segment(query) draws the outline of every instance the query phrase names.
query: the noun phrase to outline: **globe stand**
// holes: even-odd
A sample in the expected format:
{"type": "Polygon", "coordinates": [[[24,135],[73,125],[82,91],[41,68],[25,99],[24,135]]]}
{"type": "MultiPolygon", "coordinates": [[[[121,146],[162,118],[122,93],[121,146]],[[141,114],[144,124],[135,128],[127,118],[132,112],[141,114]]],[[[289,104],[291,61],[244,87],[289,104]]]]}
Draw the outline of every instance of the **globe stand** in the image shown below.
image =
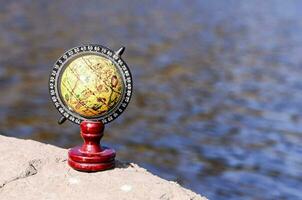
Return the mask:
{"type": "Polygon", "coordinates": [[[94,121],[83,121],[80,125],[81,133],[84,143],[82,146],[75,147],[69,150],[68,155],[69,155],[68,162],[69,166],[70,166],[76,170],[80,171],[91,172],[101,171],[110,169],[114,168],[115,164],[115,156],[116,154],[114,150],[108,147],[100,146],[100,141],[103,136],[104,130],[104,125],[102,122],[94,121]]]}

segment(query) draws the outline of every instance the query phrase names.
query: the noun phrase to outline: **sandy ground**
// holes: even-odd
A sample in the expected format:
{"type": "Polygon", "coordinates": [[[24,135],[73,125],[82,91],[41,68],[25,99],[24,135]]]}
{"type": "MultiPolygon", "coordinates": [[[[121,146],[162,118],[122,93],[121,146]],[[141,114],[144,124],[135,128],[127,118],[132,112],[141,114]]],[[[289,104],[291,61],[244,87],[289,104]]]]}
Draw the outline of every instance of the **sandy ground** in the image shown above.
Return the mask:
{"type": "Polygon", "coordinates": [[[134,200],[154,199],[169,200],[175,199],[184,200],[206,200],[206,198],[182,187],[176,183],[164,180],[148,172],[144,169],[132,163],[128,164],[117,161],[117,168],[108,171],[93,173],[84,173],[73,170],[66,164],[67,150],[50,145],[44,144],[30,140],[24,140],[1,136],[0,137],[0,198],[2,200],[20,199],[25,200],[46,199],[48,200],[53,199],[58,200],[65,199],[110,200],[125,200],[129,199],[134,200]]]}

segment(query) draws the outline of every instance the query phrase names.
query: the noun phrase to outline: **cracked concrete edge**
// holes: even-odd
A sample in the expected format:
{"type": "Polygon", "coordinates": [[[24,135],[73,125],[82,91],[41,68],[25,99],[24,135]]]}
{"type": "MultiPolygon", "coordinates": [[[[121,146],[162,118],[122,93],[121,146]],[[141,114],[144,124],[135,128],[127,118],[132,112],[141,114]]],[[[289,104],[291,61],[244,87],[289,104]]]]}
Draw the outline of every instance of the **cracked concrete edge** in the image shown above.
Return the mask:
{"type": "Polygon", "coordinates": [[[21,171],[21,173],[19,175],[15,176],[8,180],[3,182],[3,183],[0,184],[0,191],[1,193],[1,189],[6,185],[14,181],[16,181],[20,179],[21,179],[37,174],[37,172],[38,172],[36,163],[38,162],[41,163],[41,161],[37,159],[36,160],[32,160],[28,162],[28,166],[24,169],[26,170],[21,171]]]}
{"type": "MultiPolygon", "coordinates": [[[[85,180],[89,176],[88,181],[92,180],[97,182],[101,178],[107,177],[113,183],[117,182],[124,176],[131,181],[132,178],[134,183],[133,175],[137,176],[144,181],[143,184],[148,184],[155,180],[165,187],[171,188],[164,191],[158,191],[161,195],[153,199],[181,199],[185,196],[185,199],[204,200],[207,199],[189,190],[182,187],[177,183],[171,181],[167,181],[152,174],[145,169],[140,167],[136,164],[117,161],[117,168],[103,173],[90,174],[78,172],[73,170],[67,166],[66,158],[67,154],[66,150],[49,144],[45,144],[30,140],[25,140],[2,136],[0,134],[0,198],[3,194],[8,199],[14,199],[12,191],[17,190],[20,184],[24,184],[21,188],[27,187],[28,182],[34,185],[42,179],[48,181],[49,178],[53,178],[48,174],[56,173],[59,178],[71,176],[72,177],[80,177],[85,180]],[[174,195],[180,192],[179,197],[174,195]],[[27,180],[25,184],[23,180],[27,180]]],[[[39,199],[29,196],[26,198],[24,195],[24,199],[39,199]]],[[[139,193],[147,192],[148,195],[148,187],[146,191],[142,191],[139,193]]],[[[131,199],[137,199],[135,196],[131,199]]],[[[38,183],[36,187],[40,187],[38,183]]],[[[27,195],[31,195],[29,191],[27,195]]],[[[150,184],[150,189],[153,187],[150,184]]],[[[137,194],[138,196],[143,194],[137,194]]]]}

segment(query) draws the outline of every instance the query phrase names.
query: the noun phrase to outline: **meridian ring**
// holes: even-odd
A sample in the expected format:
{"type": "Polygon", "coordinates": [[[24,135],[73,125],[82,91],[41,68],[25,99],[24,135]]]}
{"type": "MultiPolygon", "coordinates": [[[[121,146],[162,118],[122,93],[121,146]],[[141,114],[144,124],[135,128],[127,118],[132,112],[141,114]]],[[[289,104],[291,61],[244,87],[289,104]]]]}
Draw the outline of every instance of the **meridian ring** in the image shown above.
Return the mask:
{"type": "Polygon", "coordinates": [[[132,78],[131,73],[127,65],[119,54],[103,46],[94,44],[75,47],[67,51],[55,62],[49,78],[49,91],[53,104],[63,117],[79,125],[83,120],[100,121],[105,124],[110,122],[117,118],[126,108],[130,101],[132,94],[132,78]],[[98,69],[100,71],[92,71],[98,69]]]}

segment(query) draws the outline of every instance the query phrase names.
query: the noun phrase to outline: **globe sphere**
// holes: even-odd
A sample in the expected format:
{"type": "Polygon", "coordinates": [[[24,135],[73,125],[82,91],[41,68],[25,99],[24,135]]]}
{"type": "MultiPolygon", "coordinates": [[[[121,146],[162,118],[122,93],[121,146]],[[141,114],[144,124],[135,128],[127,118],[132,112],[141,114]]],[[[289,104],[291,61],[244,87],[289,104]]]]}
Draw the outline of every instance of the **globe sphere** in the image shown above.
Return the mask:
{"type": "Polygon", "coordinates": [[[67,106],[69,110],[76,113],[85,118],[93,118],[105,115],[112,111],[119,103],[123,97],[124,86],[119,69],[116,66],[112,61],[100,55],[92,54],[81,55],[68,63],[66,65],[60,79],[59,88],[62,101],[67,106]]]}

